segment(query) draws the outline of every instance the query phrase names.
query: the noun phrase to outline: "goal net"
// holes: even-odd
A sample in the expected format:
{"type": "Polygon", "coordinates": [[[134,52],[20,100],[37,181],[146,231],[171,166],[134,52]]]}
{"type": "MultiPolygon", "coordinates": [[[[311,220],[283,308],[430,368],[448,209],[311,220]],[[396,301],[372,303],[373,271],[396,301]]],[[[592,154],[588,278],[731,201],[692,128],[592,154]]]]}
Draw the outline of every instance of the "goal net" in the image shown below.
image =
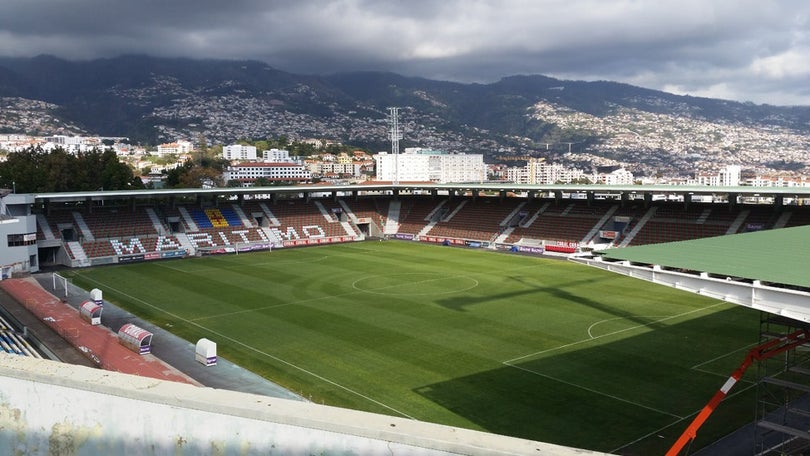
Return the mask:
{"type": "Polygon", "coordinates": [[[53,285],[53,293],[55,296],[67,298],[69,295],[68,280],[66,277],[62,276],[57,273],[53,273],[52,279],[53,285]]]}

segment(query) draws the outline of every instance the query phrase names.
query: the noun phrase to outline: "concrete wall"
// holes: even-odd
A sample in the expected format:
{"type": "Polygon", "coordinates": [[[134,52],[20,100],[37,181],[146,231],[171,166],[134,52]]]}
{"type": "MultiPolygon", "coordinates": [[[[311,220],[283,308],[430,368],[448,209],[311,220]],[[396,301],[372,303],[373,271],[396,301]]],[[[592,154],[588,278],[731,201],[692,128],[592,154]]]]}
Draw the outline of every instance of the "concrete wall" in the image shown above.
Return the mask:
{"type": "Polygon", "coordinates": [[[8,211],[14,218],[10,219],[0,219],[0,267],[8,268],[12,273],[23,272],[36,272],[40,269],[37,255],[37,245],[9,247],[8,242],[8,234],[37,234],[36,216],[30,214],[30,206],[34,200],[33,195],[27,194],[10,194],[3,198],[3,203],[8,211]]]}
{"type": "Polygon", "coordinates": [[[171,455],[438,455],[455,454],[478,455],[528,454],[535,455],[573,455],[600,454],[536,442],[410,420],[313,404],[163,381],[55,362],[0,354],[0,455],[65,455],[86,456],[104,454],[171,455]]]}

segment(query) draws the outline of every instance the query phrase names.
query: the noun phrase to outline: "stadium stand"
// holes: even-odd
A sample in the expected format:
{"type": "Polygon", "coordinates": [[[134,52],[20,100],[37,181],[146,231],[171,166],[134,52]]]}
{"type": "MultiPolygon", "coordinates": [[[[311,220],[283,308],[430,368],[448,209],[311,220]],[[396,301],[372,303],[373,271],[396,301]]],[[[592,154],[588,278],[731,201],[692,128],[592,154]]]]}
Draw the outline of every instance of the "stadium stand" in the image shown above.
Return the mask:
{"type": "Polygon", "coordinates": [[[0,352],[4,352],[8,354],[15,355],[25,356],[42,359],[42,355],[21,335],[7,322],[4,318],[0,317],[0,352]]]}
{"type": "MultiPolygon", "coordinates": [[[[205,210],[201,209],[192,209],[189,213],[198,228],[213,228],[214,224],[209,217],[205,210]]],[[[187,227],[190,228],[190,226],[187,227]]]]}
{"type": "Polygon", "coordinates": [[[312,237],[326,237],[349,236],[341,224],[339,220],[320,210],[313,201],[289,200],[283,200],[269,206],[284,228],[281,232],[287,235],[293,231],[299,236],[312,237]]]}
{"type": "Polygon", "coordinates": [[[372,222],[377,224],[380,228],[384,227],[387,220],[388,208],[387,202],[377,198],[365,198],[361,199],[349,199],[343,201],[351,210],[358,219],[367,219],[372,222]]]}
{"type": "Polygon", "coordinates": [[[501,246],[522,245],[562,245],[565,251],[594,244],[624,246],[660,243],[810,224],[810,209],[800,206],[784,206],[759,204],[691,203],[664,201],[535,198],[471,196],[436,197],[432,196],[405,195],[397,197],[308,198],[246,199],[217,205],[169,205],[109,207],[93,206],[92,211],[75,205],[63,207],[56,205],[37,215],[37,239],[61,242],[68,259],[81,262],[168,250],[180,246],[205,250],[224,246],[267,245],[310,239],[351,239],[361,234],[370,235],[369,224],[377,225],[373,233],[381,235],[386,224],[390,205],[396,199],[400,206],[398,224],[388,233],[432,240],[476,241],[501,246]]]}
{"type": "Polygon", "coordinates": [[[400,213],[400,223],[399,232],[402,233],[416,235],[427,226],[430,220],[427,216],[432,216],[442,208],[447,200],[443,200],[428,198],[411,197],[402,199],[402,205],[400,213]]]}
{"type": "Polygon", "coordinates": [[[477,198],[452,201],[451,210],[428,231],[428,235],[461,239],[485,241],[494,241],[495,237],[503,230],[508,217],[521,202],[513,198],[502,202],[494,198],[477,198]]]}
{"type": "Polygon", "coordinates": [[[542,200],[535,200],[525,206],[526,217],[518,223],[514,230],[506,239],[507,244],[516,243],[524,238],[579,243],[593,230],[612,205],[608,202],[594,202],[590,207],[585,201],[565,202],[557,205],[554,201],[542,200]]]}
{"type": "Polygon", "coordinates": [[[144,208],[128,209],[101,209],[95,208],[91,213],[74,212],[74,217],[81,226],[81,219],[92,235],[92,239],[107,239],[146,235],[158,235],[154,225],[144,208]]]}

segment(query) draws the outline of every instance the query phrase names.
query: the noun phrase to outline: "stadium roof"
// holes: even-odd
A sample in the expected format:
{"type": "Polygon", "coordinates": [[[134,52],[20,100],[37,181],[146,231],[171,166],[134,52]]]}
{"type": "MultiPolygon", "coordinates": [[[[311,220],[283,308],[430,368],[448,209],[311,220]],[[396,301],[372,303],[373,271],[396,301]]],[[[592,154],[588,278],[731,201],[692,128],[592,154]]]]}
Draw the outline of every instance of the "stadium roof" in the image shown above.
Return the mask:
{"type": "Polygon", "coordinates": [[[167,196],[196,195],[229,196],[261,194],[269,194],[329,192],[406,192],[415,190],[428,191],[456,191],[523,192],[546,192],[623,195],[715,195],[721,197],[731,195],[756,197],[810,198],[810,187],[791,188],[783,187],[752,187],[748,186],[732,187],[653,185],[596,185],[518,184],[506,182],[475,182],[444,184],[430,183],[404,183],[396,184],[372,181],[361,184],[345,185],[310,185],[232,188],[227,187],[208,189],[197,188],[97,191],[42,193],[34,194],[36,200],[57,202],[82,201],[87,199],[98,200],[109,198],[153,198],[167,196]]]}
{"type": "Polygon", "coordinates": [[[713,298],[810,324],[810,277],[806,266],[810,251],[810,226],[803,226],[669,243],[599,251],[595,257],[577,256],[569,259],[594,267],[713,298]]]}
{"type": "Polygon", "coordinates": [[[810,275],[807,264],[810,259],[810,226],[794,227],[733,235],[721,236],[694,240],[607,250],[599,252],[607,259],[628,261],[662,266],[693,271],[701,271],[713,274],[805,288],[810,289],[810,275]]]}

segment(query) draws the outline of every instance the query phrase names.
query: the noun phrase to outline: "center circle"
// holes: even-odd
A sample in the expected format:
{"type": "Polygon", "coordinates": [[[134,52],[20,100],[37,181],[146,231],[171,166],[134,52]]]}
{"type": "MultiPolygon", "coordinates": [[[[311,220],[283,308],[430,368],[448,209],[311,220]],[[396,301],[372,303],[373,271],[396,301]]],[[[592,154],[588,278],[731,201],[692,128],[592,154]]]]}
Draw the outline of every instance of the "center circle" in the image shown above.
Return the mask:
{"type": "Polygon", "coordinates": [[[364,277],[353,282],[352,287],[359,291],[376,294],[396,296],[410,296],[447,294],[465,291],[477,287],[479,283],[476,279],[468,277],[443,274],[414,272],[415,273],[399,273],[364,277]]]}

